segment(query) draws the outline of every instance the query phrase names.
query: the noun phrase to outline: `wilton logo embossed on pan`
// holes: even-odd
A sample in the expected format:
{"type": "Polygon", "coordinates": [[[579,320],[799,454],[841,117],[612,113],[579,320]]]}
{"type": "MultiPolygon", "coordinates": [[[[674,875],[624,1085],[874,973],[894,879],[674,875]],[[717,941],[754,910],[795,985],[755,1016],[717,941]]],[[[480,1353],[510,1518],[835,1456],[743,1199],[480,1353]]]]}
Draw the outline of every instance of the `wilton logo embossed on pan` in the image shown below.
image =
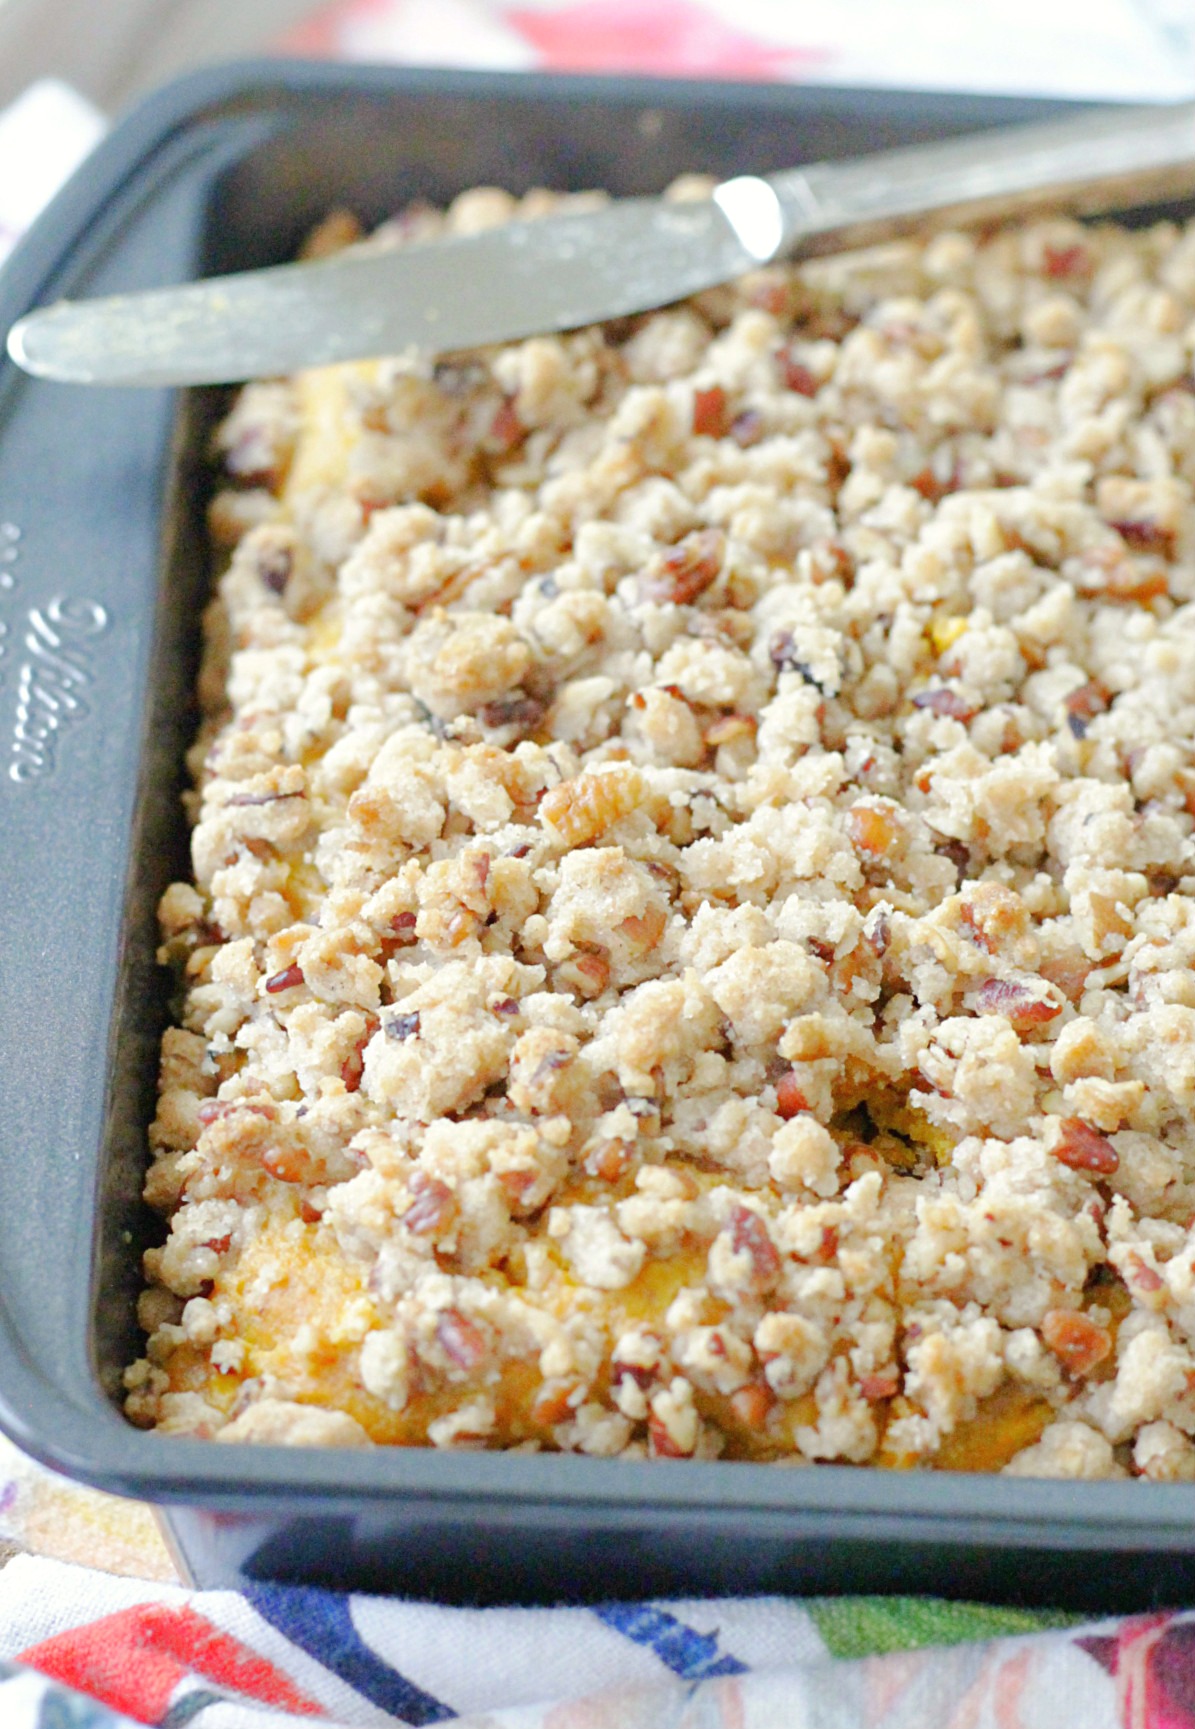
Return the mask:
{"type": "MultiPolygon", "coordinates": [[[[94,677],[90,663],[91,641],[108,629],[108,613],[102,605],[89,599],[57,596],[42,606],[29,608],[15,633],[0,618],[0,680],[7,684],[10,670],[15,677],[15,713],[10,735],[8,779],[24,786],[50,776],[55,766],[58,734],[67,726],[86,717],[89,711],[82,692],[94,677]]],[[[10,522],[0,521],[0,602],[19,589],[20,528],[10,522]]]]}

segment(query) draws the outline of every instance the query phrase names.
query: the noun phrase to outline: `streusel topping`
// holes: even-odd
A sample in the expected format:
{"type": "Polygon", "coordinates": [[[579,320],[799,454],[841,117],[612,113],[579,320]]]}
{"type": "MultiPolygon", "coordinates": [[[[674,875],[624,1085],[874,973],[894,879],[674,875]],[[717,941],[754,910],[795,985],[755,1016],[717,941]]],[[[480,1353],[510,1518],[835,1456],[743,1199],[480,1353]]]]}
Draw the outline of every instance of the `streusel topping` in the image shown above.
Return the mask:
{"type": "MultiPolygon", "coordinates": [[[[428,363],[383,360],[246,387],[217,437],[227,484],[212,504],[212,533],[230,556],[205,622],[204,725],[192,756],[193,878],[163,898],[164,954],[184,975],[180,1022],[166,1034],[147,1197],[170,1217],[165,1245],[147,1254],[147,1357],[127,1373],[129,1415],[160,1430],[236,1440],[559,1448],[595,1454],[936,1465],[1079,1476],[1195,1477],[1195,509],[1195,227],[1089,228],[1058,220],[774,269],[648,317],[428,363]]],[[[398,224],[399,240],[538,213],[554,201],[479,191],[398,224]]]]}

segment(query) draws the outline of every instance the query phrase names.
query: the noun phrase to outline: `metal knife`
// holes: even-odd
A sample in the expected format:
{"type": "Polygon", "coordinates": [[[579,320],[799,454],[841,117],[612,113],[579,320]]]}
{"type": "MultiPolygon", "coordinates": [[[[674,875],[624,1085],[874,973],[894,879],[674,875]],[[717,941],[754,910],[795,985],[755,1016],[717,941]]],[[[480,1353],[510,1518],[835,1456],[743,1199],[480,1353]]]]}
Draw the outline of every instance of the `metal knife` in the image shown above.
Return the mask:
{"type": "Polygon", "coordinates": [[[765,178],[745,176],[719,184],[708,200],[628,199],[603,207],[390,250],[351,249],[327,259],[207,279],[179,287],[51,306],[22,318],[8,333],[8,353],[26,371],[49,380],[108,385],[172,385],[232,382],[342,361],[405,353],[435,355],[591,324],[675,302],[773,260],[844,250],[916,230],[989,221],[1046,208],[1091,215],[1195,192],[1195,103],[1112,112],[1084,112],[1058,122],[991,131],[841,162],[823,162],[765,178]]]}

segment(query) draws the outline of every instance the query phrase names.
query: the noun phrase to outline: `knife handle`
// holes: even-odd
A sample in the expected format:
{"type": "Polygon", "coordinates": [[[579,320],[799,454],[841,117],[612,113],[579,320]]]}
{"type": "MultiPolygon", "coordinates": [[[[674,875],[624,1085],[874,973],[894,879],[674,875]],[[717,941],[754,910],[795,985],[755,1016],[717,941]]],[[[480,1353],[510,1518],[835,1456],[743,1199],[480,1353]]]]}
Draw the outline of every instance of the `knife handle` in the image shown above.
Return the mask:
{"type": "Polygon", "coordinates": [[[782,255],[809,255],[876,243],[908,231],[909,218],[920,217],[933,229],[998,220],[1062,206],[1086,216],[1195,192],[1195,103],[1189,103],[1077,115],[1059,122],[1004,129],[887,152],[841,164],[825,162],[771,176],[767,182],[778,198],[783,229],[782,255]]]}

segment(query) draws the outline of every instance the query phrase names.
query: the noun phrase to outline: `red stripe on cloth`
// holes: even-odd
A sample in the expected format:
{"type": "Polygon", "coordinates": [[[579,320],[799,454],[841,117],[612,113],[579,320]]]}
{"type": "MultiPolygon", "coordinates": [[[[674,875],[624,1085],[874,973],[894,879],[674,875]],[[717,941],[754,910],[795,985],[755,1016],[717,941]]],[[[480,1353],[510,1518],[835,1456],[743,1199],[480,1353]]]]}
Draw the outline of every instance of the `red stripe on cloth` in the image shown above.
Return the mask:
{"type": "Polygon", "coordinates": [[[550,70],[634,72],[670,75],[691,74],[777,80],[797,67],[827,58],[823,50],[775,45],[728,24],[692,0],[577,0],[546,12],[537,8],[503,7],[499,16],[537,50],[543,67],[550,70]]]}
{"type": "Polygon", "coordinates": [[[165,1714],[177,1685],[195,1673],[259,1702],[303,1715],[324,1716],[323,1708],[299,1691],[275,1666],[191,1609],[151,1603],[136,1606],[55,1636],[18,1654],[18,1660],[142,1722],[156,1725],[165,1714]]]}

